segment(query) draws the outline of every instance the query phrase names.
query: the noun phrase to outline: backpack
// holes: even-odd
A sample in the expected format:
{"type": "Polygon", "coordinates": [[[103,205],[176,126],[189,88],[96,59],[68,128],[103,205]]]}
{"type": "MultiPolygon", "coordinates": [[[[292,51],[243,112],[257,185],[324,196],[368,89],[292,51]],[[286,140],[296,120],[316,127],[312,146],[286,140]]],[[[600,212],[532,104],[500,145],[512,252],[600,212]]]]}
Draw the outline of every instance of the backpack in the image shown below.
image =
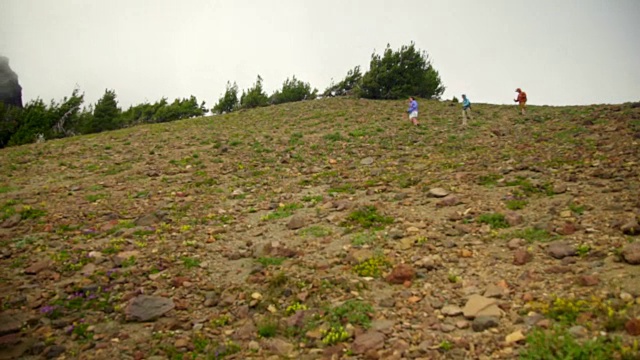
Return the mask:
{"type": "Polygon", "coordinates": [[[522,91],[521,94],[522,98],[524,102],[527,102],[527,96],[526,92],[522,91]]]}

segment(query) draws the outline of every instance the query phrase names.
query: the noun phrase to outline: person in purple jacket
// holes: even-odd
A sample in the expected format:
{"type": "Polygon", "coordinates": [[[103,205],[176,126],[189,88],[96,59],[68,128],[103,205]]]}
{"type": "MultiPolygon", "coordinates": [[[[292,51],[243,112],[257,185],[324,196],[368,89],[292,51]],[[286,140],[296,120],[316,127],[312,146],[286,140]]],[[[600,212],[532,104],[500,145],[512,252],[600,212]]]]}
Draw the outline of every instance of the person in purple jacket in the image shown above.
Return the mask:
{"type": "Polygon", "coordinates": [[[414,97],[409,97],[409,107],[407,111],[408,115],[409,113],[409,118],[413,124],[413,125],[418,126],[419,124],[417,119],[418,115],[418,104],[414,97]]]}

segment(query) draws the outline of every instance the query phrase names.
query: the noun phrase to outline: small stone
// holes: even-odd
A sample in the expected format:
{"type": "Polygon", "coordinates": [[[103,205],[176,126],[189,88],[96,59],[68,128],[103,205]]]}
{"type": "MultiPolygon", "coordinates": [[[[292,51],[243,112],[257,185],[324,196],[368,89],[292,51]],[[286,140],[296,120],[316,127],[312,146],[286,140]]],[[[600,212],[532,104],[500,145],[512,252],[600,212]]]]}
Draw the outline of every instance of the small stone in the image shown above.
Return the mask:
{"type": "Polygon", "coordinates": [[[14,313],[4,312],[0,314],[0,336],[12,333],[16,333],[19,332],[25,320],[25,316],[18,313],[14,313]]]}
{"type": "Polygon", "coordinates": [[[172,299],[156,296],[140,295],[130,300],[125,310],[126,315],[128,320],[141,321],[149,321],[158,318],[176,307],[172,299]]]}
{"type": "Polygon", "coordinates": [[[578,278],[578,280],[579,284],[583,286],[594,286],[599,284],[599,278],[595,275],[583,275],[578,278]]]}
{"type": "Polygon", "coordinates": [[[548,254],[554,258],[558,259],[562,259],[569,256],[574,256],[577,254],[575,249],[567,243],[563,241],[555,241],[550,243],[546,250],[548,254]]]}
{"type": "Polygon", "coordinates": [[[372,157],[365,157],[367,158],[363,158],[360,162],[361,165],[372,165],[374,162],[374,158],[372,157]]]}
{"type": "Polygon", "coordinates": [[[621,230],[624,234],[629,235],[639,235],[640,233],[640,224],[635,219],[628,222],[621,226],[621,230]]]}
{"type": "Polygon", "coordinates": [[[443,198],[443,199],[436,203],[436,207],[446,207],[455,206],[461,203],[462,202],[457,196],[453,195],[450,194],[443,198]]]}
{"type": "Polygon", "coordinates": [[[515,265],[520,265],[518,266],[524,265],[529,262],[533,259],[533,255],[528,251],[524,249],[519,249],[514,252],[514,256],[513,263],[515,265]]]}
{"type": "Polygon", "coordinates": [[[291,230],[294,230],[302,228],[305,226],[307,221],[305,217],[301,215],[293,215],[287,224],[287,228],[291,230]]]}
{"type": "Polygon", "coordinates": [[[500,286],[491,284],[487,288],[484,293],[484,296],[488,298],[502,298],[505,294],[505,288],[504,288],[500,286]]]}
{"type": "Polygon", "coordinates": [[[253,293],[252,293],[251,297],[256,300],[260,300],[262,299],[262,295],[260,293],[256,292],[255,292],[253,293]]]}
{"type": "Polygon", "coordinates": [[[414,269],[410,265],[406,264],[398,264],[386,278],[387,282],[394,284],[402,284],[406,281],[410,281],[415,277],[416,273],[414,269]]]}
{"type": "Polygon", "coordinates": [[[625,329],[629,335],[636,336],[640,336],[640,318],[633,318],[629,320],[628,320],[625,325],[625,329]]]}
{"type": "Polygon", "coordinates": [[[526,245],[526,241],[524,239],[518,238],[513,238],[507,243],[507,247],[512,250],[515,250],[520,248],[526,245]]]}
{"type": "Polygon", "coordinates": [[[455,326],[460,329],[465,329],[469,327],[470,325],[470,323],[466,320],[458,320],[457,322],[456,320],[455,326]]]}
{"type": "Polygon", "coordinates": [[[450,194],[449,193],[446,189],[442,188],[433,188],[429,190],[429,195],[434,197],[441,198],[445,197],[450,194]]]}
{"type": "Polygon", "coordinates": [[[449,316],[457,316],[461,314],[463,312],[461,308],[457,306],[453,305],[446,305],[441,309],[441,313],[444,315],[449,316]]]}
{"type": "Polygon", "coordinates": [[[588,330],[584,327],[580,325],[575,325],[577,326],[573,326],[567,330],[572,335],[578,338],[582,338],[588,336],[588,330]]]}
{"type": "Polygon", "coordinates": [[[490,328],[497,327],[499,324],[499,319],[495,317],[489,316],[482,316],[475,318],[472,323],[472,329],[476,332],[480,332],[490,328]]]}
{"type": "Polygon", "coordinates": [[[513,227],[521,224],[525,221],[522,215],[516,212],[511,211],[505,214],[505,219],[508,224],[513,227]]]}
{"type": "Polygon", "coordinates": [[[50,266],[50,262],[48,260],[44,260],[35,263],[28,267],[24,270],[25,274],[31,275],[35,275],[46,269],[50,266]]]}
{"type": "Polygon", "coordinates": [[[520,329],[506,336],[505,341],[506,344],[513,344],[522,341],[524,341],[526,338],[520,329]]]}
{"type": "Polygon", "coordinates": [[[371,330],[356,336],[351,348],[355,354],[364,354],[372,350],[377,350],[381,349],[384,345],[385,337],[382,333],[375,331],[371,331],[371,330]]]}
{"type": "Polygon", "coordinates": [[[554,184],[552,190],[554,194],[562,194],[566,192],[567,190],[567,186],[564,184],[554,184]]]}
{"type": "Polygon", "coordinates": [[[17,226],[20,222],[22,218],[20,214],[18,213],[12,215],[5,220],[1,223],[0,224],[0,228],[11,228],[17,226]]]}
{"type": "Polygon", "coordinates": [[[187,339],[181,338],[179,339],[177,339],[174,343],[174,347],[178,348],[185,348],[189,345],[189,341],[187,339]]]}
{"type": "Polygon", "coordinates": [[[290,358],[293,353],[295,346],[292,344],[282,339],[276,338],[266,340],[265,347],[275,354],[280,355],[278,356],[290,358]]]}
{"type": "Polygon", "coordinates": [[[122,266],[122,264],[132,259],[136,259],[140,256],[140,252],[136,250],[132,250],[130,251],[123,251],[115,255],[112,260],[116,266],[122,266]]]}
{"type": "Polygon", "coordinates": [[[640,242],[635,242],[628,245],[623,249],[621,253],[621,257],[628,263],[632,265],[640,265],[640,242]]]}
{"type": "Polygon", "coordinates": [[[140,226],[151,226],[161,221],[155,213],[149,213],[151,214],[146,214],[138,218],[134,221],[135,225],[140,226]]]}
{"type": "Polygon", "coordinates": [[[469,299],[465,305],[463,309],[463,313],[466,318],[471,319],[481,315],[482,312],[493,307],[497,308],[495,299],[487,298],[477,294],[473,294],[469,299]]]}
{"type": "Polygon", "coordinates": [[[85,276],[91,276],[96,270],[96,265],[92,263],[87,263],[81,270],[81,274],[85,276]]]}

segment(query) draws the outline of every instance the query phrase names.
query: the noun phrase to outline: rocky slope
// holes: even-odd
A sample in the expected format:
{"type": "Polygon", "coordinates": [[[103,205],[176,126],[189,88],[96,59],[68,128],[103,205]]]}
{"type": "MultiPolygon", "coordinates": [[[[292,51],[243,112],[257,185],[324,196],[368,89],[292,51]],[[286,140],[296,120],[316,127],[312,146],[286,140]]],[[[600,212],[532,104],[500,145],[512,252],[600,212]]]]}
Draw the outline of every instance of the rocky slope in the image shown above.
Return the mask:
{"type": "Polygon", "coordinates": [[[271,107],[173,123],[151,125],[0,150],[0,299],[0,359],[22,358],[101,359],[271,359],[493,359],[530,358],[555,346],[548,340],[536,341],[537,335],[592,343],[596,339],[616,339],[597,345],[613,358],[638,358],[634,344],[640,331],[640,181],[639,177],[640,109],[632,104],[579,107],[533,107],[525,118],[512,107],[477,104],[469,127],[462,128],[457,104],[421,101],[421,127],[413,127],[403,113],[405,102],[327,99],[271,107]],[[552,335],[565,330],[570,336],[552,335]]]}

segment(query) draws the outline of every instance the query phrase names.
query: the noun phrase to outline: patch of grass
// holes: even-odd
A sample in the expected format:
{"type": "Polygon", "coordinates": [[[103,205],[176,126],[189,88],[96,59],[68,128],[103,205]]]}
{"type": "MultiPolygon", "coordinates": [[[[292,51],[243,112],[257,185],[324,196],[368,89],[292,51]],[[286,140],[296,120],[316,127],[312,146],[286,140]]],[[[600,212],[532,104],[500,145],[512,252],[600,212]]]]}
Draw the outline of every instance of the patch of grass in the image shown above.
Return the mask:
{"type": "Polygon", "coordinates": [[[526,200],[515,199],[506,201],[506,207],[510,210],[520,210],[524,208],[528,203],[526,200]]]}
{"type": "Polygon", "coordinates": [[[288,204],[279,207],[275,210],[268,214],[263,217],[262,220],[265,221],[285,218],[293,215],[294,211],[298,209],[304,207],[300,204],[296,203],[288,204]]]}
{"type": "Polygon", "coordinates": [[[338,141],[346,141],[346,138],[339,132],[333,132],[335,133],[325,134],[322,139],[333,142],[338,141]]]}
{"type": "Polygon", "coordinates": [[[258,323],[257,331],[259,336],[263,338],[270,338],[276,336],[276,335],[278,331],[278,325],[275,321],[271,320],[265,320],[265,321],[259,324],[258,323]]]}
{"type": "Polygon", "coordinates": [[[505,218],[503,214],[497,213],[489,213],[487,214],[482,214],[477,218],[477,222],[487,224],[493,229],[501,229],[510,227],[505,218]]]}
{"type": "Polygon", "coordinates": [[[551,234],[547,230],[530,227],[522,230],[518,230],[505,235],[504,237],[509,239],[516,238],[521,238],[525,240],[529,243],[538,242],[548,242],[557,238],[556,236],[551,234]]]}
{"type": "Polygon", "coordinates": [[[546,182],[538,184],[534,184],[529,180],[523,177],[516,177],[516,179],[511,181],[506,182],[506,186],[518,186],[525,195],[529,196],[537,194],[541,194],[545,195],[550,196],[554,195],[553,186],[550,182],[546,182]]]}
{"type": "Polygon", "coordinates": [[[93,203],[98,201],[99,200],[107,198],[107,194],[89,194],[85,196],[85,199],[89,202],[93,203]]]}
{"type": "Polygon", "coordinates": [[[350,243],[354,246],[361,246],[373,244],[376,238],[375,233],[369,232],[361,232],[354,235],[350,243]]]}
{"type": "Polygon", "coordinates": [[[587,244],[580,244],[576,249],[577,254],[581,257],[585,257],[591,251],[591,247],[587,244]]]}
{"type": "Polygon", "coordinates": [[[351,184],[347,183],[346,184],[342,184],[335,187],[333,187],[327,190],[329,194],[334,193],[343,193],[354,194],[356,191],[355,187],[351,184]]]}
{"type": "Polygon", "coordinates": [[[353,270],[357,275],[365,277],[380,277],[385,269],[389,267],[389,262],[382,256],[376,256],[360,262],[353,267],[353,270]]]}
{"type": "Polygon", "coordinates": [[[310,202],[314,204],[316,204],[322,201],[324,197],[321,195],[306,195],[308,196],[304,196],[301,200],[304,202],[310,202]]]}
{"type": "Polygon", "coordinates": [[[41,209],[34,208],[28,205],[24,205],[19,212],[20,216],[21,215],[22,219],[36,219],[42,217],[46,215],[46,211],[41,209]]]}
{"type": "Polygon", "coordinates": [[[496,174],[486,174],[488,175],[483,175],[478,177],[477,182],[478,185],[493,187],[497,185],[498,184],[498,180],[502,179],[502,175],[496,174]]]}
{"type": "Polygon", "coordinates": [[[344,303],[329,310],[327,314],[327,321],[333,326],[341,326],[349,323],[353,325],[358,325],[364,328],[369,328],[371,324],[371,320],[374,313],[374,309],[370,304],[363,301],[350,299],[344,302],[344,303]]]}
{"type": "Polygon", "coordinates": [[[0,194],[7,193],[16,190],[17,188],[9,186],[0,186],[0,194]]]}
{"type": "Polygon", "coordinates": [[[287,315],[292,315],[299,311],[307,310],[308,308],[307,306],[299,302],[296,302],[286,308],[285,313],[287,315]]]}
{"type": "Polygon", "coordinates": [[[321,226],[315,225],[313,225],[301,230],[300,234],[304,235],[316,237],[324,237],[332,234],[331,230],[321,226]]]}
{"type": "Polygon", "coordinates": [[[637,359],[638,349],[637,341],[633,346],[625,346],[619,337],[605,337],[599,336],[594,339],[589,339],[582,341],[577,340],[574,336],[565,329],[560,327],[547,331],[537,328],[532,330],[527,336],[526,340],[527,346],[520,354],[519,358],[522,360],[545,360],[566,359],[581,360],[604,359],[619,359],[628,360],[637,359]]]}
{"type": "Polygon", "coordinates": [[[348,215],[347,220],[342,224],[348,226],[359,226],[366,229],[372,229],[379,230],[384,228],[385,226],[394,222],[394,220],[392,217],[379,214],[377,208],[374,206],[366,206],[361,208],[354,211],[348,215]]]}
{"type": "Polygon", "coordinates": [[[196,259],[189,257],[182,257],[181,260],[183,264],[186,268],[194,268],[199,266],[200,265],[200,261],[197,259],[196,259]]]}
{"type": "Polygon", "coordinates": [[[282,287],[288,283],[288,277],[286,273],[281,271],[269,278],[268,283],[269,289],[274,290],[282,287]]]}
{"type": "Polygon", "coordinates": [[[278,266],[282,264],[284,262],[285,258],[281,257],[261,257],[256,259],[256,263],[257,262],[266,267],[269,266],[278,266]]]}
{"type": "Polygon", "coordinates": [[[572,202],[572,203],[569,204],[569,209],[574,213],[578,215],[583,215],[583,214],[585,210],[585,206],[583,205],[579,205],[572,202]]]}

